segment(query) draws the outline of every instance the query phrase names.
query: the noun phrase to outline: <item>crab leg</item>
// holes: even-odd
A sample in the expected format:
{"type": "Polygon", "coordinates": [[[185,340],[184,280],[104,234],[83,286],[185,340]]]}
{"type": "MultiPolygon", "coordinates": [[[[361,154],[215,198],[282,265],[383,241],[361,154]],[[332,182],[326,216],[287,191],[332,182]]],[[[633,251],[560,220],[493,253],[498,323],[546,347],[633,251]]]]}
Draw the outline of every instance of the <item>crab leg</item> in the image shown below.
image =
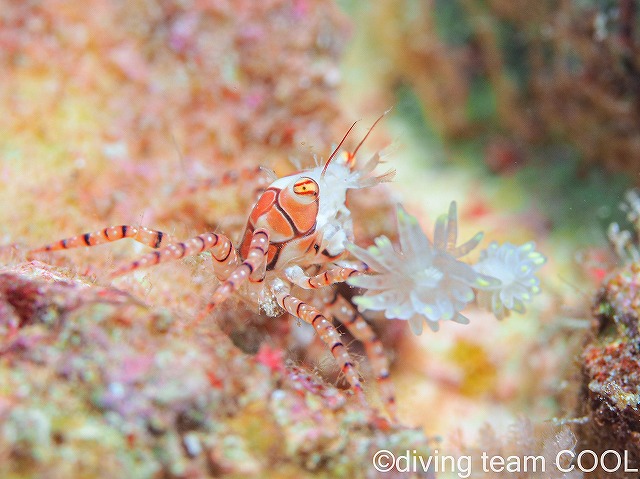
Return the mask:
{"type": "Polygon", "coordinates": [[[237,254],[231,242],[226,236],[213,233],[206,233],[182,242],[174,243],[142,256],[132,262],[123,265],[110,275],[113,277],[118,276],[140,268],[152,266],[164,262],[171,261],[198,254],[206,250],[210,250],[214,261],[214,271],[219,278],[223,276],[226,271],[227,275],[231,268],[237,266],[238,260],[237,254]]]}
{"type": "Polygon", "coordinates": [[[324,343],[330,348],[331,352],[338,363],[349,384],[361,401],[365,402],[362,386],[357,371],[345,346],[341,341],[340,334],[326,317],[316,308],[289,294],[289,288],[281,281],[277,281],[273,288],[273,292],[278,303],[281,306],[290,314],[312,325],[324,343]]]}
{"type": "Polygon", "coordinates": [[[195,183],[177,192],[177,194],[193,194],[197,192],[214,189],[222,187],[227,187],[239,183],[250,184],[255,183],[257,191],[260,191],[268,186],[273,180],[273,174],[269,170],[262,167],[248,167],[238,170],[230,170],[219,176],[208,178],[195,183]]]}
{"type": "Polygon", "coordinates": [[[337,283],[345,282],[351,276],[363,273],[360,271],[352,268],[338,267],[330,268],[324,272],[314,276],[307,276],[299,266],[289,267],[285,272],[288,279],[298,286],[305,289],[316,289],[325,287],[337,283]]]}
{"type": "Polygon", "coordinates": [[[264,267],[266,263],[269,244],[269,235],[266,229],[257,229],[253,233],[246,259],[236,267],[224,281],[218,286],[205,310],[200,314],[193,325],[195,325],[203,319],[217,306],[230,296],[255,272],[262,271],[264,276],[264,267]]]}
{"type": "Polygon", "coordinates": [[[129,238],[146,245],[154,248],[158,248],[169,243],[170,239],[169,235],[157,230],[153,230],[145,227],[140,227],[128,225],[120,225],[105,228],[101,230],[67,238],[58,241],[30,251],[32,253],[52,251],[81,247],[89,247],[129,238]]]}
{"type": "Polygon", "coordinates": [[[383,403],[392,420],[397,420],[394,388],[392,383],[389,378],[389,364],[381,342],[370,326],[351,304],[345,298],[338,294],[336,294],[334,299],[329,304],[329,310],[332,315],[346,327],[353,336],[363,344],[370,361],[372,370],[376,378],[383,403]]]}

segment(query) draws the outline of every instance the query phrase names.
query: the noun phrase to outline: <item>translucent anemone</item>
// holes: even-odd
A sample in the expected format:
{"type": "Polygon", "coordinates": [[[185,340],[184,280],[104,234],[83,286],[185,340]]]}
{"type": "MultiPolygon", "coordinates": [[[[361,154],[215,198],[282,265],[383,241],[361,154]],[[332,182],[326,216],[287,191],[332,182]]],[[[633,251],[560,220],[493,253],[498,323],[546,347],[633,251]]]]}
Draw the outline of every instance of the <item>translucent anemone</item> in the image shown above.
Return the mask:
{"type": "Polygon", "coordinates": [[[457,221],[456,204],[452,202],[448,213],[437,220],[433,245],[420,227],[416,218],[408,214],[400,205],[397,209],[397,216],[400,250],[395,250],[387,236],[376,237],[374,246],[364,249],[352,244],[348,246],[349,251],[373,270],[376,274],[355,276],[348,280],[348,284],[368,289],[363,295],[355,297],[354,301],[360,311],[372,310],[383,311],[388,319],[408,320],[414,333],[421,334],[424,320],[433,331],[438,331],[440,321],[451,320],[465,325],[469,320],[460,313],[475,297],[474,288],[497,288],[501,282],[484,275],[458,259],[474,249],[482,238],[482,234],[478,234],[468,242],[457,247],[457,221]]]}
{"type": "Polygon", "coordinates": [[[533,294],[540,292],[539,279],[533,274],[545,263],[546,259],[541,253],[535,251],[535,245],[532,241],[519,246],[507,242],[499,246],[497,242],[492,242],[486,250],[482,251],[480,261],[473,267],[478,273],[497,278],[501,283],[499,287],[484,291],[478,291],[478,303],[492,311],[498,319],[504,318],[511,309],[522,314],[525,310],[524,303],[531,301],[533,294]]]}

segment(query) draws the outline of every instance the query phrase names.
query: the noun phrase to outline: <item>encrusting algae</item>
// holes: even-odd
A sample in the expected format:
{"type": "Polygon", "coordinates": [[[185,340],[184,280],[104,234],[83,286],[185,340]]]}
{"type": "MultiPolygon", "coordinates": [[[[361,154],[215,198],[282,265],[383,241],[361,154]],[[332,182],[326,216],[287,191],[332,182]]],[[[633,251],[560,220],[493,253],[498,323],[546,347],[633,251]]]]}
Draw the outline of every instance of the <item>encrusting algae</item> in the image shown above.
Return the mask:
{"type": "Polygon", "coordinates": [[[264,351],[254,356],[243,353],[213,323],[194,331],[177,330],[171,313],[155,312],[117,289],[89,286],[80,278],[61,277],[49,267],[33,262],[0,274],[0,305],[11,314],[2,314],[3,337],[0,376],[0,472],[3,477],[199,477],[211,476],[256,477],[270,470],[270,477],[301,477],[304,472],[318,471],[314,477],[357,477],[363,474],[373,453],[378,449],[427,451],[424,433],[372,419],[371,412],[306,369],[285,364],[283,358],[264,351]]]}

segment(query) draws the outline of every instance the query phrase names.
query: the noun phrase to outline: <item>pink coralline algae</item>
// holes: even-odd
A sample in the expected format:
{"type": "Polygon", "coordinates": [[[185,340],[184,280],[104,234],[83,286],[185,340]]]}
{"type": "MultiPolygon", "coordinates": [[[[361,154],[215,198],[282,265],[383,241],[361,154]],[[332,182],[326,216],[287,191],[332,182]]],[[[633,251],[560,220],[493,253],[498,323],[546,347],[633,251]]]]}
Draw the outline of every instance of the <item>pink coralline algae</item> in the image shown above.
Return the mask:
{"type": "Polygon", "coordinates": [[[224,475],[263,476],[273,471],[290,471],[280,477],[310,477],[320,471],[334,477],[362,477],[371,468],[370,457],[378,448],[427,450],[423,432],[389,424],[305,368],[283,364],[283,351],[264,345],[255,357],[241,352],[213,323],[194,331],[180,330],[169,312],[154,311],[114,289],[87,284],[83,279],[59,275],[43,265],[32,263],[0,271],[0,294],[2,337],[0,357],[0,475],[109,477],[204,477],[224,475]]]}

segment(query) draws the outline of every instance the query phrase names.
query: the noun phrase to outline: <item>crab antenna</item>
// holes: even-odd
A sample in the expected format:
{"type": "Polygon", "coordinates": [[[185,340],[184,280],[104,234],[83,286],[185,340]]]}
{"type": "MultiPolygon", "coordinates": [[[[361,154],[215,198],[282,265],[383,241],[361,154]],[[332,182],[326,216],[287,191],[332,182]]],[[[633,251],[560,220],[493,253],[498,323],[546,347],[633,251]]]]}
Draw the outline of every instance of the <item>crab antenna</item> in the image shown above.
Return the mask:
{"type": "Polygon", "coordinates": [[[351,155],[351,157],[355,157],[356,153],[366,140],[377,124],[381,121],[384,116],[390,112],[392,108],[390,108],[384,112],[372,125],[367,133],[361,141],[357,146],[351,155]]]}
{"type": "Polygon", "coordinates": [[[322,169],[321,177],[323,177],[331,161],[334,157],[346,139],[348,135],[354,127],[356,125],[357,121],[351,125],[351,126],[346,133],[341,141],[331,154],[324,166],[323,171],[322,169]]]}

